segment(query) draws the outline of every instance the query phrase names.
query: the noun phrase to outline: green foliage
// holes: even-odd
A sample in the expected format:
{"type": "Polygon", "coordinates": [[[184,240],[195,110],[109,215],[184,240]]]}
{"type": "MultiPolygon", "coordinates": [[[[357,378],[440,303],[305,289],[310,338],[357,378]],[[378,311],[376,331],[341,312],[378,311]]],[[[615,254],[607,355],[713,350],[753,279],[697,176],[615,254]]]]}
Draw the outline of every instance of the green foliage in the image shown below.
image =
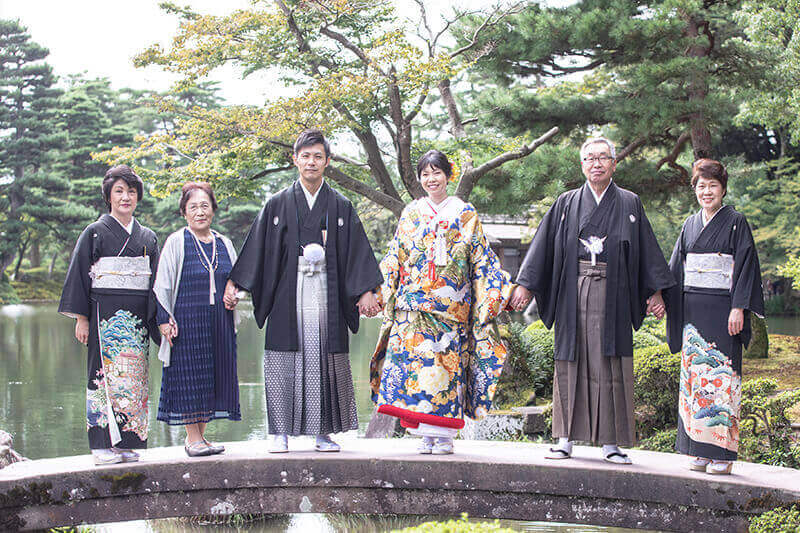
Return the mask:
{"type": "Polygon", "coordinates": [[[21,302],[13,286],[9,282],[7,276],[4,274],[0,274],[0,305],[17,304],[21,302]]]}
{"type": "Polygon", "coordinates": [[[789,508],[778,508],[761,514],[750,519],[749,533],[796,533],[800,531],[800,506],[795,505],[789,508]]]}
{"type": "Polygon", "coordinates": [[[527,327],[515,322],[508,325],[508,336],[506,340],[508,347],[508,356],[495,394],[495,404],[499,407],[510,407],[525,404],[532,391],[538,397],[549,397],[552,393],[554,362],[554,333],[548,330],[539,322],[527,327]]]}
{"type": "MultiPolygon", "coordinates": [[[[102,150],[95,157],[109,164],[127,162],[158,186],[159,194],[168,194],[186,179],[207,179],[222,193],[244,197],[263,187],[276,190],[274,179],[282,169],[291,168],[291,146],[297,134],[307,127],[320,127],[329,137],[344,140],[334,147],[334,158],[325,175],[344,189],[365,197],[398,216],[407,200],[424,194],[415,178],[414,157],[436,137],[437,147],[448,151],[458,165],[459,195],[466,200],[481,180],[509,160],[522,159],[534,151],[527,136],[511,138],[496,129],[466,127],[461,113],[464,74],[475,65],[471,55],[478,52],[476,43],[459,50],[446,48],[452,23],[467,16],[459,11],[441,28],[430,26],[423,1],[410,13],[401,13],[390,0],[322,0],[311,10],[303,0],[290,0],[258,4],[218,16],[207,15],[166,2],[161,8],[180,19],[178,33],[167,48],[154,44],[134,59],[136,66],[156,65],[181,77],[176,89],[185,91],[195,87],[212,71],[232,62],[247,76],[254,73],[280,74],[280,82],[295,89],[290,96],[271,96],[264,105],[235,105],[207,108],[179,101],[172,95],[157,99],[158,108],[180,117],[169,131],[159,131],[140,139],[136,146],[102,150]],[[450,141],[441,142],[440,126],[449,121],[450,141]],[[141,166],[140,159],[148,158],[154,165],[141,166]]],[[[509,9],[488,10],[475,15],[494,27],[508,14],[509,9]]],[[[505,186],[505,180],[494,175],[495,183],[505,186]]]]}
{"type": "Polygon", "coordinates": [[[748,346],[743,353],[743,357],[750,358],[764,358],[768,357],[769,347],[769,341],[766,322],[763,318],[751,314],[750,317],[752,333],[752,337],[748,346]]]}
{"type": "Polygon", "coordinates": [[[746,381],[742,387],[742,397],[740,415],[740,435],[739,454],[741,458],[748,461],[800,469],[800,447],[793,433],[787,411],[800,402],[800,389],[777,393],[778,385],[777,380],[766,378],[746,381]]]}
{"type": "Polygon", "coordinates": [[[765,300],[764,304],[766,316],[785,315],[800,315],[800,304],[790,291],[783,292],[785,293],[775,295],[765,300]]]}
{"type": "Polygon", "coordinates": [[[451,519],[446,521],[434,522],[428,522],[415,526],[409,527],[399,530],[394,530],[393,533],[482,533],[486,532],[493,533],[514,533],[515,530],[502,526],[498,520],[491,522],[471,522],[467,520],[466,513],[459,519],[451,519]]]}
{"type": "Polygon", "coordinates": [[[0,133],[0,219],[0,274],[4,273],[16,256],[21,255],[33,239],[43,234],[49,225],[55,225],[63,216],[67,203],[64,197],[65,184],[55,176],[41,170],[52,150],[62,145],[64,135],[55,128],[56,121],[57,99],[60,92],[54,85],[56,80],[49,65],[44,62],[49,52],[43,47],[31,41],[26,29],[18,21],[0,20],[0,133]]]}
{"type": "Polygon", "coordinates": [[[639,441],[639,449],[668,453],[675,453],[675,448],[677,429],[675,428],[658,431],[646,438],[639,441]]]}
{"type": "MultiPolygon", "coordinates": [[[[788,258],[786,263],[778,269],[780,274],[789,278],[792,280],[792,287],[796,290],[800,290],[800,255],[796,255],[788,258]]],[[[800,230],[798,230],[797,238],[800,239],[800,230]]]]}
{"type": "Polygon", "coordinates": [[[636,408],[636,419],[638,434],[643,437],[647,437],[660,430],[675,427],[677,422],[677,412],[680,371],[680,354],[670,354],[669,346],[665,343],[657,346],[642,348],[634,351],[634,400],[636,408]]]}

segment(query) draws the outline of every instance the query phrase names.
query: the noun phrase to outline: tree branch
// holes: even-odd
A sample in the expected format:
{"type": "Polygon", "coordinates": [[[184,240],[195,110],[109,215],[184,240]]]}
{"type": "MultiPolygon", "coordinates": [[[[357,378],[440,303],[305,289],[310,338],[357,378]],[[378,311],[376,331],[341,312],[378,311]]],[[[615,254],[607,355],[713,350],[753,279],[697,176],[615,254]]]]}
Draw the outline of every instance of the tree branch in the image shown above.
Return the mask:
{"type": "Polygon", "coordinates": [[[368,186],[362,182],[351,177],[343,172],[338,168],[329,165],[323,173],[342,187],[359,194],[367,198],[377,204],[392,211],[398,218],[404,207],[404,203],[400,200],[368,186]]]}
{"type": "Polygon", "coordinates": [[[523,146],[517,150],[509,151],[490,160],[471,171],[463,173],[456,190],[456,195],[462,198],[468,198],[474,186],[480,178],[490,171],[497,168],[510,161],[520,159],[526,157],[557,134],[559,130],[559,127],[554,127],[529,144],[523,146]]]}
{"type": "Polygon", "coordinates": [[[456,57],[474,48],[477,44],[477,40],[481,32],[483,32],[486,28],[495,26],[504,18],[510,15],[518,13],[520,10],[519,8],[522,4],[522,2],[517,2],[505,10],[501,10],[497,6],[494,11],[488,15],[479,27],[475,29],[469,43],[468,43],[450,54],[451,59],[456,57]],[[495,19],[495,14],[498,17],[495,19]]]}
{"type": "Polygon", "coordinates": [[[686,129],[678,138],[675,144],[669,154],[657,162],[657,169],[659,169],[665,164],[669,164],[669,166],[678,171],[681,175],[683,183],[686,184],[690,183],[689,173],[685,168],[676,162],[681,150],[685,144],[691,137],[691,131],[686,129]]]}
{"type": "Polygon", "coordinates": [[[295,167],[293,165],[289,165],[275,168],[266,169],[255,174],[248,179],[254,180],[259,179],[267,175],[280,172],[289,170],[295,167]]]}
{"type": "Polygon", "coordinates": [[[647,142],[647,137],[640,137],[628,145],[619,152],[617,153],[616,162],[618,163],[620,162],[630,155],[647,142]]]}

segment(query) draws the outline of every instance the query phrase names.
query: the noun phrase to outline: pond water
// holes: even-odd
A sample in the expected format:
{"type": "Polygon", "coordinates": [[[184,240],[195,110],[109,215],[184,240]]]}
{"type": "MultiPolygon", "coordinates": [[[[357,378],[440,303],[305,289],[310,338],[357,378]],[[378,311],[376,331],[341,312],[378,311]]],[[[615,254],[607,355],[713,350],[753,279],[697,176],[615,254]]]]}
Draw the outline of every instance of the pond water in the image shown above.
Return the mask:
{"type": "MultiPolygon", "coordinates": [[[[57,314],[55,304],[30,306],[7,306],[0,309],[0,428],[13,434],[16,449],[30,459],[88,454],[85,426],[86,349],[74,339],[74,322],[57,314]]],[[[263,335],[251,317],[241,324],[238,335],[239,376],[242,422],[216,421],[209,425],[207,436],[214,441],[262,440],[266,438],[266,420],[262,365],[263,335]]],[[[373,410],[369,392],[368,367],[380,323],[379,319],[362,319],[360,333],[351,337],[351,361],[362,434],[373,410]]],[[[161,371],[155,348],[151,347],[150,383],[151,427],[149,441],[151,447],[182,445],[184,435],[182,427],[168,426],[154,419],[160,388],[161,371]]],[[[339,526],[345,518],[320,515],[293,515],[280,524],[259,523],[248,526],[247,531],[344,531],[339,526]]],[[[94,531],[206,531],[209,527],[186,521],[158,520],[146,523],[141,522],[98,526],[94,531]]],[[[562,526],[546,523],[513,522],[513,527],[528,531],[612,531],[608,528],[589,526],[562,526]]],[[[770,321],[770,333],[800,334],[800,319],[793,317],[784,320],[770,321]]],[[[397,524],[385,527],[373,520],[361,531],[385,531],[401,526],[397,524]]]]}

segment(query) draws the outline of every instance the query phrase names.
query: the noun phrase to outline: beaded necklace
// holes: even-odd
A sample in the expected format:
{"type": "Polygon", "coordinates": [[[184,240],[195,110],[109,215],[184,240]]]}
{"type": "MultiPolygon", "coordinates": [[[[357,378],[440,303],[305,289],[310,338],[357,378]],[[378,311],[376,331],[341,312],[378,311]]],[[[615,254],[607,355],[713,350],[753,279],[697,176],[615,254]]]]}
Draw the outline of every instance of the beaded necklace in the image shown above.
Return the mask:
{"type": "Polygon", "coordinates": [[[214,305],[215,303],[214,296],[216,292],[216,288],[214,274],[218,266],[219,259],[218,257],[216,236],[213,231],[211,232],[212,240],[212,257],[209,261],[209,259],[199,242],[198,238],[191,229],[187,228],[188,232],[192,235],[198,257],[202,266],[209,274],[209,305],[214,305]]]}

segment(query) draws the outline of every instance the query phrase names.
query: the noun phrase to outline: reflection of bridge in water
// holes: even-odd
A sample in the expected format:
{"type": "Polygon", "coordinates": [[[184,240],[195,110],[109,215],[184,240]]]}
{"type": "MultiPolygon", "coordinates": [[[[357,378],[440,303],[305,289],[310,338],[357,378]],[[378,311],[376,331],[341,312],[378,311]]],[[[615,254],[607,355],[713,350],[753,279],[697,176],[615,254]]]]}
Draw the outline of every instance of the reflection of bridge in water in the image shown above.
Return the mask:
{"type": "Polygon", "coordinates": [[[313,452],[311,440],[292,441],[298,451],[277,455],[267,454],[264,441],[230,442],[224,455],[189,459],[179,447],[145,450],[139,463],[94,467],[90,455],[16,463],[0,471],[0,530],[25,529],[192,515],[247,513],[335,513],[457,515],[463,512],[482,517],[554,521],[678,531],[746,531],[748,517],[785,504],[800,502],[800,471],[738,462],[732,476],[712,476],[687,470],[684,456],[631,450],[634,466],[618,466],[601,461],[599,448],[576,447],[573,460],[552,462],[543,458],[546,446],[520,443],[457,440],[455,456],[417,455],[415,439],[345,439],[342,453],[326,454],[313,452]]]}

